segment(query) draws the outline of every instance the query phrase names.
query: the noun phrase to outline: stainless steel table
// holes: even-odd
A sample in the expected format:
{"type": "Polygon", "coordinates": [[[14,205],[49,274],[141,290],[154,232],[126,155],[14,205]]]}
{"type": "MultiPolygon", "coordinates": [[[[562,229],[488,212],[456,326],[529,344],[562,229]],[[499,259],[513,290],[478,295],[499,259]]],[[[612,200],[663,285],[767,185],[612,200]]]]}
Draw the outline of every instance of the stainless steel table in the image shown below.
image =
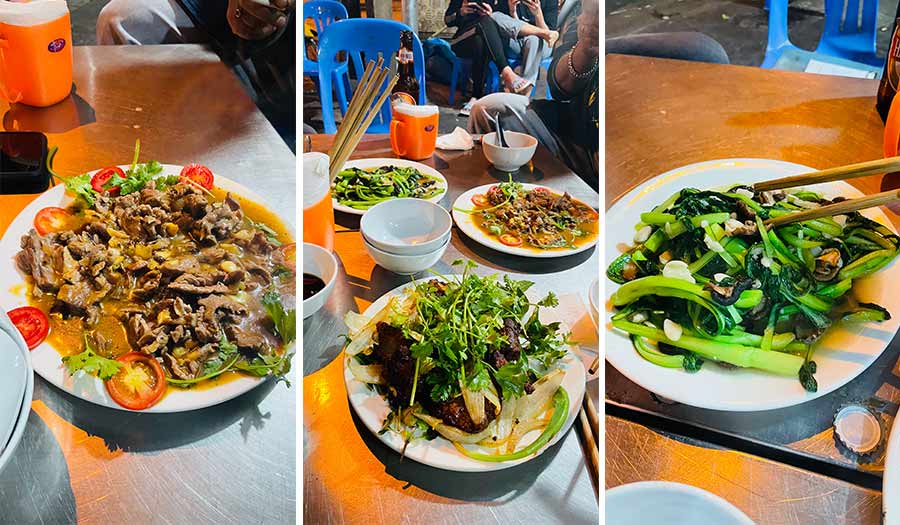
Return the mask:
{"type": "Polygon", "coordinates": [[[606,488],[634,482],[664,480],[696,486],[722,497],[740,509],[758,525],[831,525],[841,523],[867,525],[880,523],[881,509],[881,494],[876,491],[758,457],[736,452],[701,441],[683,438],[673,434],[654,431],[641,425],[608,415],[605,419],[606,433],[606,488]]]}
{"type": "MultiPolygon", "coordinates": [[[[297,381],[292,389],[269,382],[230,402],[200,411],[168,415],[134,414],[98,407],[64,393],[38,378],[28,426],[12,463],[0,477],[0,523],[294,523],[296,506],[295,429],[297,381]]],[[[253,188],[287,220],[295,217],[295,157],[249,99],[232,73],[211,52],[201,46],[84,47],[74,49],[76,95],[56,106],[41,110],[0,104],[4,130],[43,130],[60,151],[56,159],[57,172],[65,176],[131,160],[136,137],[142,140],[142,158],[177,164],[202,161],[216,173],[253,188]]],[[[22,197],[0,195],[0,209],[25,205],[22,197]]]]}
{"type": "MultiPolygon", "coordinates": [[[[348,405],[341,362],[342,334],[347,333],[341,319],[347,310],[361,311],[384,293],[409,280],[378,267],[365,251],[358,229],[358,217],[337,213],[336,251],[342,266],[333,294],[323,309],[304,322],[304,518],[307,523],[492,523],[595,524],[598,520],[598,506],[580,442],[574,428],[560,442],[535,459],[520,466],[493,473],[467,474],[444,471],[406,460],[380,442],[357,418],[348,405]]],[[[590,283],[599,276],[596,251],[552,260],[527,259],[499,254],[474,243],[454,227],[452,244],[434,270],[442,272],[451,271],[450,262],[458,258],[472,259],[479,265],[478,274],[509,273],[515,278],[533,280],[538,291],[555,291],[564,301],[585,297],[590,283]]],[[[459,195],[472,187],[506,180],[506,175],[490,169],[478,147],[470,152],[439,152],[425,163],[439,169],[449,182],[449,193],[440,204],[448,208],[459,195]]],[[[540,147],[533,162],[533,170],[522,170],[515,178],[523,182],[537,182],[567,192],[598,207],[599,195],[540,147]]],[[[393,157],[386,136],[366,136],[354,158],[393,157]]],[[[581,342],[596,349],[596,330],[585,309],[583,317],[569,321],[574,333],[591,333],[594,339],[581,342]]],[[[331,136],[312,136],[313,150],[328,151],[331,136]]],[[[588,393],[598,399],[596,375],[588,384],[588,393]]]]}

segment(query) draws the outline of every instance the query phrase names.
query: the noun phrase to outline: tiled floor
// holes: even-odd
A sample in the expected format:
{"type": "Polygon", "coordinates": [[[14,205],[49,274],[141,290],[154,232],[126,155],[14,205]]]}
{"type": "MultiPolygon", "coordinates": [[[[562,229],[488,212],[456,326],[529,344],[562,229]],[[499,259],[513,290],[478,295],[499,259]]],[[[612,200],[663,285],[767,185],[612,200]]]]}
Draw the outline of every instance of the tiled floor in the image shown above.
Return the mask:
{"type": "MultiPolygon", "coordinates": [[[[764,0],[666,0],[658,1],[636,0],[606,0],[606,36],[611,37],[634,34],[683,31],[697,31],[705,33],[719,41],[727,51],[732,63],[755,66],[762,62],[768,33],[768,12],[764,8],[764,0]]],[[[790,2],[789,19],[789,35],[794,44],[807,49],[814,49],[820,37],[824,21],[823,0],[800,0],[790,2]]],[[[880,54],[886,54],[893,17],[897,6],[897,1],[886,0],[879,3],[877,47],[880,54]]]]}
{"type": "Polygon", "coordinates": [[[93,45],[96,43],[95,39],[96,23],[97,17],[100,11],[110,0],[69,0],[68,4],[71,17],[73,35],[72,40],[75,45],[93,45]]]}

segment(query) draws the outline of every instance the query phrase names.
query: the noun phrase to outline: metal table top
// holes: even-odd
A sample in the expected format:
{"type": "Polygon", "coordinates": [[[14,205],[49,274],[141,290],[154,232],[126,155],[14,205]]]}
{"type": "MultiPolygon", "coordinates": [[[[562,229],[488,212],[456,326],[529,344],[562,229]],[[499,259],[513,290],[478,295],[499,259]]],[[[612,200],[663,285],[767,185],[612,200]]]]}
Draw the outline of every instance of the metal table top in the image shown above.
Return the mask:
{"type": "MultiPolygon", "coordinates": [[[[517,467],[491,473],[466,474],[444,471],[402,459],[367,430],[348,406],[340,355],[344,333],[343,316],[347,310],[361,311],[385,293],[409,280],[377,267],[364,249],[358,229],[358,217],[338,213],[335,250],[342,267],[332,295],[321,311],[304,321],[304,519],[311,523],[536,523],[585,524],[598,522],[598,506],[579,437],[573,428],[562,440],[536,459],[517,467]]],[[[474,259],[479,274],[510,273],[516,278],[534,280],[538,292],[554,290],[567,304],[586,303],[588,286],[598,276],[596,251],[552,260],[525,259],[496,253],[477,245],[455,228],[450,247],[434,270],[447,273],[454,258],[474,259]]],[[[449,182],[449,192],[440,204],[449,208],[459,195],[472,187],[506,180],[506,175],[490,169],[479,148],[466,152],[438,152],[424,163],[439,169],[449,182]]],[[[523,182],[537,182],[568,193],[598,207],[599,195],[540,147],[533,161],[533,171],[523,170],[514,178],[523,182]]],[[[597,333],[585,305],[582,314],[568,323],[585,348],[597,349],[597,333]]],[[[353,158],[393,157],[386,136],[366,136],[353,158]]],[[[332,136],[312,136],[313,151],[328,151],[332,136]]],[[[588,394],[599,399],[596,375],[588,384],[588,394]]]]}
{"type": "MultiPolygon", "coordinates": [[[[296,382],[292,390],[269,381],[241,397],[218,406],[188,413],[165,415],[134,414],[99,407],[70,396],[37,377],[32,409],[24,436],[11,464],[0,477],[0,523],[294,523],[296,496],[295,452],[296,382]]],[[[201,46],[122,46],[74,48],[76,95],[52,108],[38,109],[0,104],[4,130],[42,130],[59,149],[55,164],[60,175],[67,176],[108,165],[131,162],[135,138],[141,138],[143,158],[174,164],[202,162],[218,174],[253,188],[284,218],[293,222],[295,206],[295,157],[250,100],[232,73],[212,53],[201,46]]],[[[28,199],[18,196],[0,196],[3,229],[28,199]]]]}
{"type": "Polygon", "coordinates": [[[687,484],[706,490],[723,498],[740,509],[758,525],[830,525],[838,523],[857,524],[878,524],[881,518],[881,496],[879,492],[761,458],[721,448],[706,442],[684,438],[665,432],[659,432],[617,417],[607,416],[605,420],[606,432],[606,489],[624,484],[642,481],[667,481],[687,484]]]}
{"type": "MultiPolygon", "coordinates": [[[[878,81],[742,67],[612,55],[607,60],[607,130],[606,185],[608,205],[642,181],[677,167],[707,160],[740,157],[771,158],[824,168],[881,158],[883,125],[874,108],[878,81]],[[663,86],[650,98],[640,86],[663,86]]],[[[654,413],[658,424],[677,425],[690,435],[824,473],[873,488],[881,488],[884,448],[862,459],[851,453],[835,439],[832,429],[833,416],[844,403],[865,402],[877,409],[889,429],[900,402],[896,365],[898,343],[896,337],[876,362],[842,388],[812,401],[786,409],[745,413],[730,413],[668,403],[628,380],[608,363],[606,367],[606,398],[618,414],[654,413]]],[[[881,175],[847,181],[868,195],[881,190],[881,175]]],[[[897,214],[884,210],[896,226],[900,227],[897,214]]]]}

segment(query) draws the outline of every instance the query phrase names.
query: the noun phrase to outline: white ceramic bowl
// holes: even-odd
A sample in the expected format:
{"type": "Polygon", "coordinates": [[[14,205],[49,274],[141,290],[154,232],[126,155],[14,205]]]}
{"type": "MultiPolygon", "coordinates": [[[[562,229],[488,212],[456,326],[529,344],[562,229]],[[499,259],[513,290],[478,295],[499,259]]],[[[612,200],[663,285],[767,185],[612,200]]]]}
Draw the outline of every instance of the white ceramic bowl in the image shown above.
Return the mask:
{"type": "Polygon", "coordinates": [[[374,246],[364,238],[364,244],[371,257],[375,260],[378,265],[392,272],[402,275],[412,275],[426,270],[430,268],[439,261],[449,245],[450,241],[448,236],[443,245],[436,250],[430,253],[422,255],[399,255],[385,252],[374,246]]]}
{"type": "Polygon", "coordinates": [[[622,485],[606,491],[605,500],[605,524],[612,525],[661,524],[670,525],[752,525],[753,521],[740,510],[721,497],[696,487],[679,483],[658,481],[650,481],[622,485]]]}
{"type": "Polygon", "coordinates": [[[376,248],[386,253],[409,256],[431,254],[446,243],[450,236],[453,222],[449,213],[438,204],[415,198],[404,198],[385,201],[369,209],[360,221],[360,229],[365,239],[376,248]]]}
{"type": "Polygon", "coordinates": [[[322,279],[325,284],[324,288],[310,298],[303,301],[303,315],[304,319],[311,316],[323,306],[332,292],[338,273],[338,262],[332,253],[315,244],[303,243],[303,263],[302,270],[304,274],[314,275],[322,279]]]}
{"type": "Polygon", "coordinates": [[[510,147],[500,147],[495,132],[485,134],[482,139],[482,150],[486,158],[496,169],[506,172],[514,172],[531,160],[535,152],[538,142],[534,137],[523,133],[505,131],[504,135],[510,147]]]}
{"type": "Polygon", "coordinates": [[[17,412],[14,425],[7,441],[0,442],[0,474],[9,463],[24,433],[29,417],[33,395],[34,377],[30,354],[21,336],[9,321],[5,314],[0,313],[0,342],[3,346],[3,351],[17,352],[23,360],[25,369],[25,388],[16,405],[17,412]]]}

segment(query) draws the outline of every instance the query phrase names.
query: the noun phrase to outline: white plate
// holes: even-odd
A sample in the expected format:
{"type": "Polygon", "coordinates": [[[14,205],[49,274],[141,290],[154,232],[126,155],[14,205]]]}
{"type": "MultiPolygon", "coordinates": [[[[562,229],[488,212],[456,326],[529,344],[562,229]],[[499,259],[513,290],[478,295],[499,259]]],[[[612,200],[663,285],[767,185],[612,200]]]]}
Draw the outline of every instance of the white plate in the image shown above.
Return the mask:
{"type": "Polygon", "coordinates": [[[3,314],[0,318],[0,335],[5,338],[11,338],[15,347],[20,354],[25,364],[25,386],[23,396],[19,399],[15,423],[8,442],[0,442],[0,475],[9,463],[23,435],[30,414],[34,383],[34,376],[31,364],[30,354],[21,335],[11,324],[3,314]]]}
{"type": "MultiPolygon", "coordinates": [[[[464,212],[474,210],[475,206],[471,199],[478,194],[483,194],[498,183],[494,183],[472,188],[458,197],[452,206],[452,215],[458,227],[470,238],[483,245],[500,252],[520,256],[534,258],[553,258],[573,255],[591,249],[596,245],[598,235],[595,235],[594,239],[572,250],[568,249],[538,250],[522,247],[513,247],[505,245],[495,238],[486,234],[475,224],[472,214],[464,212]]],[[[559,192],[551,188],[522,182],[522,187],[526,190],[532,190],[538,188],[543,188],[558,196],[559,192]]],[[[573,197],[572,200],[593,209],[593,207],[573,197]]]]}
{"type": "MultiPolygon", "coordinates": [[[[445,196],[448,186],[446,179],[440,172],[433,168],[421,163],[404,159],[390,158],[372,158],[368,159],[362,159],[352,160],[345,163],[344,169],[351,168],[367,169],[385,166],[411,167],[416,169],[421,173],[438,179],[436,186],[442,190],[439,194],[426,200],[430,202],[437,203],[445,196]]],[[[356,215],[364,215],[367,210],[361,210],[349,207],[338,203],[337,199],[333,198],[333,206],[334,210],[356,215]]]]}
{"type": "Polygon", "coordinates": [[[900,525],[900,417],[895,417],[888,439],[886,459],[883,475],[883,490],[882,505],[884,518],[883,525],[900,525]]]}
{"type": "MultiPolygon", "coordinates": [[[[20,349],[16,339],[5,330],[0,329],[0,454],[4,448],[15,428],[26,387],[28,377],[31,372],[27,362],[27,354],[20,349]]],[[[0,327],[11,326],[5,313],[0,313],[0,327]]]]}
{"type": "MultiPolygon", "coordinates": [[[[431,441],[421,440],[411,442],[406,448],[405,457],[430,466],[446,470],[462,472],[485,472],[505,469],[529,461],[541,454],[565,435],[578,413],[585,390],[585,369],[580,359],[575,355],[570,346],[569,353],[563,358],[561,367],[566,371],[562,383],[569,396],[569,413],[563,426],[550,442],[533,455],[516,461],[500,462],[484,462],[472,459],[462,454],[447,440],[440,436],[431,441]]],[[[348,368],[348,356],[342,353],[340,358],[344,360],[344,377],[351,405],[368,429],[384,443],[397,452],[401,452],[404,445],[403,439],[394,432],[379,433],[390,410],[386,399],[355,378],[348,368]]],[[[366,309],[364,315],[371,316],[385,306],[391,297],[400,294],[404,289],[417,283],[435,279],[434,277],[427,277],[399,287],[384,295],[366,309]]],[[[541,432],[534,431],[522,437],[522,443],[531,443],[541,432]]],[[[494,453],[491,449],[466,445],[472,449],[482,453],[494,453]]]]}
{"type": "Polygon", "coordinates": [[[663,524],[668,525],[750,525],[754,522],[739,509],[717,495],[693,486],[673,482],[650,481],[627,484],[615,487],[606,491],[605,500],[605,525],[663,524]]]}
{"type": "MultiPolygon", "coordinates": [[[[7,311],[17,307],[27,305],[24,288],[25,277],[15,265],[14,256],[20,249],[20,238],[32,229],[34,216],[40,209],[50,206],[67,207],[74,199],[65,193],[64,185],[57,185],[40,196],[27,206],[13,221],[0,241],[0,254],[4,254],[0,262],[0,306],[7,311]]],[[[31,352],[34,371],[57,387],[84,400],[114,409],[126,410],[110,398],[102,381],[92,376],[79,374],[75,377],[70,376],[62,362],[60,354],[45,341],[31,352]]],[[[213,388],[180,390],[172,387],[159,403],[141,412],[166,413],[186,411],[204,408],[228,401],[261,384],[264,379],[252,377],[242,377],[213,388]]],[[[216,186],[237,196],[261,204],[265,203],[256,194],[239,184],[217,175],[215,179],[216,186]]],[[[180,174],[182,166],[164,165],[162,175],[180,174]]],[[[282,218],[285,227],[289,229],[292,222],[282,218]]],[[[292,346],[286,351],[294,351],[292,346]]]]}
{"type": "MultiPolygon", "coordinates": [[[[797,378],[776,376],[758,370],[742,369],[726,370],[711,363],[705,364],[699,372],[691,374],[679,369],[662,368],[640,358],[625,333],[608,329],[606,337],[607,360],[624,375],[647,390],[674,401],[702,408],[733,411],[757,411],[793,406],[828,394],[858,376],[881,355],[900,326],[900,296],[892,285],[900,280],[900,266],[895,261],[874,275],[854,282],[854,291],[859,300],[881,304],[893,314],[892,320],[883,323],[837,324],[816,344],[814,357],[817,367],[818,392],[806,393],[797,378]]],[[[610,208],[606,216],[606,266],[633,243],[634,225],[638,223],[640,214],[659,204],[675,192],[686,187],[705,189],[757,182],[812,171],[809,167],[774,160],[754,159],[731,159],[705,162],[676,169],[656,177],[629,192],[610,208]]],[[[861,193],[845,182],[833,182],[809,187],[828,196],[859,197],[861,193]]],[[[894,230],[889,220],[880,209],[871,209],[863,214],[894,230]]],[[[606,296],[612,295],[620,286],[607,279],[606,296]]]]}

